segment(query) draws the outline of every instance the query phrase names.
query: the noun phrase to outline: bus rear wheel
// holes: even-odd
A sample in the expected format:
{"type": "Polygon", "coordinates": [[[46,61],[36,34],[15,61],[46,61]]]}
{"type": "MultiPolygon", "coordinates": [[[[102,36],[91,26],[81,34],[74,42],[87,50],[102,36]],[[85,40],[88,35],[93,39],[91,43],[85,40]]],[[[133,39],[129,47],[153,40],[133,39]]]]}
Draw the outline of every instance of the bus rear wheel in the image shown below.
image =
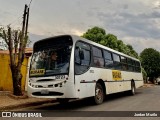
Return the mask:
{"type": "Polygon", "coordinates": [[[103,88],[101,84],[99,83],[97,83],[95,89],[94,103],[98,105],[98,104],[102,104],[104,100],[105,97],[103,88]]]}
{"type": "Polygon", "coordinates": [[[129,92],[130,95],[135,95],[136,91],[135,83],[132,81],[131,84],[131,90],[129,92]]]}

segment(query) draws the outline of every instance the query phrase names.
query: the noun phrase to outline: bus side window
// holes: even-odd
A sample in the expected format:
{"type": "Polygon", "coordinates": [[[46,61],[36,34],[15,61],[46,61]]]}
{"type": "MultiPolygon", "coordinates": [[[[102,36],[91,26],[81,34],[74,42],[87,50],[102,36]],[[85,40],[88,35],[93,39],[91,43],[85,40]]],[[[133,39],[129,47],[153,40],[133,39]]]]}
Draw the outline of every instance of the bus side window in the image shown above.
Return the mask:
{"type": "Polygon", "coordinates": [[[121,56],[121,58],[122,70],[126,71],[127,69],[128,71],[127,58],[122,56],[121,56]]]}
{"type": "Polygon", "coordinates": [[[135,63],[136,68],[135,66],[135,71],[137,72],[141,72],[141,69],[140,64],[137,60],[135,63]]]}
{"type": "Polygon", "coordinates": [[[112,53],[108,51],[104,50],[103,52],[105,61],[105,67],[111,69],[113,68],[113,62],[112,53]]]}
{"type": "Polygon", "coordinates": [[[102,50],[96,47],[92,47],[93,51],[93,61],[95,66],[98,67],[104,67],[104,60],[102,54],[102,50]]]}
{"type": "Polygon", "coordinates": [[[127,59],[128,67],[129,72],[130,71],[134,71],[134,69],[133,60],[129,58],[127,59]]]}
{"type": "Polygon", "coordinates": [[[121,70],[122,68],[120,61],[120,56],[117,54],[113,53],[114,66],[114,70],[115,69],[121,70]]]}

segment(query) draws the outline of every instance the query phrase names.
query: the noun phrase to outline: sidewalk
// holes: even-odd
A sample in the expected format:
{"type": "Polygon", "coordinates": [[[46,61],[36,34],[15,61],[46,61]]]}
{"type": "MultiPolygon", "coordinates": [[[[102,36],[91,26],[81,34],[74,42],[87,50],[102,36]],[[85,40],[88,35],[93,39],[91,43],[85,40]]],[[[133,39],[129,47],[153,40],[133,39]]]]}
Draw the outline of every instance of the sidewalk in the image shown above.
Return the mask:
{"type": "Polygon", "coordinates": [[[43,98],[37,98],[27,97],[27,96],[23,98],[14,97],[14,96],[10,94],[12,93],[2,91],[0,91],[0,111],[11,110],[17,108],[30,107],[28,106],[40,105],[46,103],[50,103],[55,102],[55,99],[43,98]]]}

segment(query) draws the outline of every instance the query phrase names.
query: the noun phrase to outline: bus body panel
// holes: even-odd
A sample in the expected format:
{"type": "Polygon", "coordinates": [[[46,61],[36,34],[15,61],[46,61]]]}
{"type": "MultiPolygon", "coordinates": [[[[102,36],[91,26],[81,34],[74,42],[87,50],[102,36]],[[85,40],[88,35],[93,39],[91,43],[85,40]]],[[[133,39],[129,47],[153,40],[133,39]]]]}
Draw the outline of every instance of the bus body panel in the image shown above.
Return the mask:
{"type": "MultiPolygon", "coordinates": [[[[28,81],[28,95],[33,97],[46,98],[84,98],[88,97],[95,96],[95,87],[98,80],[102,80],[104,82],[106,90],[105,92],[106,94],[110,94],[124,91],[131,90],[131,81],[132,79],[135,83],[135,87],[137,88],[143,85],[143,82],[142,73],[140,72],[123,71],[115,69],[109,69],[104,67],[102,68],[90,66],[87,71],[82,74],[78,75],[75,74],[75,46],[78,40],[79,41],[80,40],[85,42],[92,46],[92,45],[97,46],[102,49],[109,50],[107,51],[113,52],[119,55],[138,61],[138,60],[129,56],[119,52],[93,42],[73,35],[72,37],[73,43],[71,52],[69,70],[68,77],[65,82],[62,87],[46,88],[48,87],[42,88],[34,88],[28,81]],[[48,90],[47,91],[63,93],[63,95],[56,96],[56,95],[53,96],[48,94],[48,95],[44,93],[44,95],[32,95],[33,92],[40,92],[44,90],[48,90]],[[113,72],[115,71],[121,73],[121,78],[117,79],[113,79],[113,72]]],[[[32,79],[34,82],[34,80],[43,79],[48,79],[51,77],[33,77],[31,78],[29,78],[29,80],[32,79]]],[[[45,83],[33,83],[39,85],[45,84],[46,86],[49,85],[47,82],[45,83]]],[[[59,83],[62,81],[65,81],[65,80],[62,79],[59,83]]],[[[54,81],[58,82],[57,80],[54,81]]]]}
{"type": "Polygon", "coordinates": [[[103,80],[104,83],[106,88],[106,94],[110,94],[119,92],[131,90],[131,80],[133,79],[135,83],[136,86],[135,87],[137,88],[143,85],[143,81],[141,80],[142,78],[141,73],[133,73],[129,72],[127,73],[123,71],[121,71],[122,75],[122,80],[113,80],[112,75],[112,70],[108,69],[97,68],[91,67],[87,72],[81,75],[75,75],[75,79],[76,87],[77,91],[76,91],[80,99],[81,98],[90,97],[95,95],[95,86],[97,81],[99,80],[103,80]],[[93,73],[92,73],[89,71],[97,71],[93,73]],[[78,93],[78,89],[80,90],[78,93]]]}
{"type": "MultiPolygon", "coordinates": [[[[32,85],[31,85],[28,85],[28,89],[27,91],[29,96],[41,98],[76,98],[75,91],[75,87],[73,78],[69,77],[67,77],[67,80],[61,80],[59,81],[55,80],[55,82],[41,82],[39,83],[35,82],[33,83],[32,81],[32,85]],[[44,95],[33,95],[32,93],[40,92],[45,91],[43,90],[50,92],[54,92],[63,93],[63,95],[57,95],[59,96],[53,95],[45,95],[45,92],[44,95]],[[56,87],[49,87],[47,86],[52,85],[59,84],[62,83],[62,87],[59,86],[61,85],[59,85],[56,87]],[[44,86],[40,88],[36,88],[32,86],[33,85],[36,86],[44,86]],[[67,82],[64,82],[65,81],[67,82]]],[[[42,78],[32,78],[33,81],[38,80],[42,80],[42,78]]],[[[46,79],[46,80],[50,78],[45,77],[46,79]]]]}

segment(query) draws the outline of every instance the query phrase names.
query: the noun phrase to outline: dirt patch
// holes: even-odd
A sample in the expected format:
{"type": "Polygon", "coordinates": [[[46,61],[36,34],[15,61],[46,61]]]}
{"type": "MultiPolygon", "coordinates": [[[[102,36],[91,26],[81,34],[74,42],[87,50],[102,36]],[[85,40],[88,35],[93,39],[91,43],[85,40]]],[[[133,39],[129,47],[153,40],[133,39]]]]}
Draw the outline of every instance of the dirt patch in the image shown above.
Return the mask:
{"type": "Polygon", "coordinates": [[[24,94],[21,96],[16,96],[12,94],[8,94],[9,97],[13,99],[27,99],[29,97],[25,94],[24,94]]]}

